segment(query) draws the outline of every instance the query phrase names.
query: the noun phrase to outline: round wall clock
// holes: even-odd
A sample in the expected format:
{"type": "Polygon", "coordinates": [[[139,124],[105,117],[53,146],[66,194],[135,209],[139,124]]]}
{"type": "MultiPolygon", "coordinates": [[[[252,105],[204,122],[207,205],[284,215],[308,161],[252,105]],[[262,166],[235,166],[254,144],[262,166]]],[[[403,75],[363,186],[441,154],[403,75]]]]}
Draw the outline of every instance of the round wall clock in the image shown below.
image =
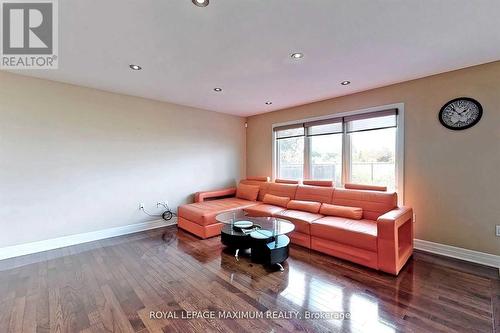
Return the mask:
{"type": "Polygon", "coordinates": [[[439,113],[439,119],[442,125],[447,128],[453,130],[461,130],[469,128],[478,123],[481,118],[483,110],[481,104],[477,101],[471,98],[466,97],[462,97],[451,100],[442,107],[439,113]]]}

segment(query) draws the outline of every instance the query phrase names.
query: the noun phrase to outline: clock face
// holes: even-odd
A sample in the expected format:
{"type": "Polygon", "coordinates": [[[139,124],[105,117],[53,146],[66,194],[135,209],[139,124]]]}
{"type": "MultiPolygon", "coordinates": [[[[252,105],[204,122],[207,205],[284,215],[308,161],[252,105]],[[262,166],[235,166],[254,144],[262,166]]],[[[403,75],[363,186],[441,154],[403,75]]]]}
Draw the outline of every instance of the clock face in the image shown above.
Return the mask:
{"type": "Polygon", "coordinates": [[[474,126],[480,119],[482,115],[482,106],[475,99],[463,97],[452,100],[443,106],[439,114],[439,119],[442,125],[449,129],[456,130],[462,130],[474,126]]]}

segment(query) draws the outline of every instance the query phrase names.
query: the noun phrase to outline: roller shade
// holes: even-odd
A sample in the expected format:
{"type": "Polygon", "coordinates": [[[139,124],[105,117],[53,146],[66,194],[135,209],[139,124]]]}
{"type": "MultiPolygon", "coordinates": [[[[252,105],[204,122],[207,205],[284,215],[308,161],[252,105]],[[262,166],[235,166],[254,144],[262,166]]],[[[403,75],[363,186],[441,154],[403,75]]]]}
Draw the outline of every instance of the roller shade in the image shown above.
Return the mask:
{"type": "Polygon", "coordinates": [[[308,136],[324,135],[342,133],[343,129],[342,118],[334,118],[330,119],[322,120],[318,121],[308,122],[303,125],[306,127],[306,132],[308,136]]]}
{"type": "Polygon", "coordinates": [[[351,116],[333,118],[321,120],[274,127],[273,129],[276,134],[276,139],[281,139],[304,136],[305,135],[310,136],[325,135],[343,133],[345,125],[346,133],[350,133],[363,131],[397,127],[397,109],[388,109],[388,110],[364,113],[351,116]]]}
{"type": "Polygon", "coordinates": [[[276,133],[276,139],[282,139],[295,137],[304,136],[305,133],[304,124],[300,123],[301,124],[296,124],[276,127],[273,129],[276,133]]]}
{"type": "Polygon", "coordinates": [[[350,133],[363,131],[397,127],[397,109],[390,109],[390,110],[367,113],[352,116],[344,117],[344,121],[346,124],[346,132],[350,133]]]}

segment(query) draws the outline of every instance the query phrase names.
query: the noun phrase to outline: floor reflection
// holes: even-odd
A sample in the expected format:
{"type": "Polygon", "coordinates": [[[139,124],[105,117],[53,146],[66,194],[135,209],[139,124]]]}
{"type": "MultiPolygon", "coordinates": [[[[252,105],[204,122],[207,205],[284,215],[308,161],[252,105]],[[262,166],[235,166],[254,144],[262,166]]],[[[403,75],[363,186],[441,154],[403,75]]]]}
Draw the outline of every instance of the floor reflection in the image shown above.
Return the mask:
{"type": "Polygon", "coordinates": [[[306,283],[306,274],[296,269],[292,266],[289,266],[288,272],[289,280],[290,281],[288,287],[280,293],[280,295],[295,304],[302,307],[307,307],[306,300],[310,299],[309,298],[309,290],[306,283]]]}
{"type": "Polygon", "coordinates": [[[277,267],[273,266],[271,267],[262,265],[258,263],[253,263],[250,257],[250,252],[246,251],[240,251],[238,260],[234,255],[234,251],[228,248],[224,248],[221,252],[220,257],[220,267],[225,271],[230,273],[230,281],[240,283],[251,288],[265,293],[276,294],[280,293],[288,287],[289,283],[289,276],[290,272],[286,263],[283,264],[285,271],[281,272],[277,267]]]}
{"type": "Polygon", "coordinates": [[[200,248],[200,239],[192,235],[179,230],[176,235],[172,236],[177,240],[177,248],[183,252],[189,255],[194,259],[201,263],[208,263],[218,259],[220,257],[223,246],[218,242],[212,242],[210,249],[206,249],[200,248]]]}
{"type": "Polygon", "coordinates": [[[351,294],[349,300],[349,311],[351,314],[351,328],[355,328],[357,330],[361,330],[369,332],[386,333],[396,332],[394,328],[384,323],[379,313],[379,306],[378,301],[371,299],[360,294],[351,294]]]}
{"type": "MultiPolygon", "coordinates": [[[[460,287],[465,280],[470,281],[468,276],[457,279],[446,284],[439,283],[440,289],[429,286],[428,281],[447,277],[449,273],[446,269],[435,270],[431,263],[411,260],[397,277],[353,264],[303,248],[291,246],[289,259],[285,263],[285,272],[280,272],[276,269],[252,263],[249,252],[240,251],[239,260],[234,257],[234,251],[224,247],[218,238],[201,241],[190,235],[179,234],[170,246],[181,251],[191,259],[208,267],[221,278],[239,290],[244,290],[246,300],[254,299],[259,309],[311,311],[316,312],[349,314],[350,318],[346,320],[330,319],[303,320],[292,325],[312,327],[321,331],[344,332],[393,332],[424,327],[428,329],[435,326],[443,328],[443,322],[453,328],[452,320],[463,323],[473,322],[476,318],[467,315],[463,318],[456,311],[461,305],[451,299],[449,295],[441,295],[438,301],[441,305],[446,302],[448,307],[446,314],[454,314],[450,318],[441,314],[437,324],[430,319],[439,309],[435,304],[427,310],[424,304],[432,304],[431,297],[424,300],[418,296],[423,293],[431,294],[436,291],[469,295],[468,288],[463,291],[460,287]]],[[[163,244],[170,244],[171,238],[166,238],[163,244]]],[[[478,323],[486,325],[488,321],[484,320],[478,323]]]]}
{"type": "MultiPolygon", "coordinates": [[[[333,319],[325,321],[333,331],[348,332],[397,332],[399,323],[394,323],[387,309],[380,309],[379,299],[382,293],[384,298],[393,304],[398,304],[400,300],[411,302],[409,292],[413,291],[414,275],[411,273],[403,272],[398,278],[371,270],[372,277],[361,274],[357,271],[346,271],[342,277],[327,275],[320,264],[313,268],[309,264],[295,258],[289,258],[289,286],[279,295],[284,299],[309,311],[313,311],[341,313],[351,318],[344,320],[333,319]],[[379,282],[390,286],[378,290],[376,285],[371,286],[363,280],[369,281],[374,276],[379,277],[379,282]]],[[[391,310],[400,310],[402,318],[405,306],[391,306],[391,310]]],[[[304,257],[309,261],[316,261],[314,257],[304,257]]]]}
{"type": "MultiPolygon", "coordinates": [[[[342,268],[341,275],[332,274],[331,266],[339,268],[346,264],[337,259],[319,254],[313,251],[306,251],[302,248],[291,248],[290,258],[285,262],[285,272],[279,272],[275,267],[267,267],[251,262],[250,251],[240,251],[238,260],[234,255],[234,251],[221,245],[217,239],[201,242],[195,238],[183,235],[177,239],[176,247],[200,263],[217,262],[221,270],[227,274],[227,281],[234,286],[241,286],[275,299],[275,309],[295,309],[320,313],[337,313],[350,317],[344,320],[332,319],[309,320],[310,323],[321,321],[321,326],[335,332],[395,332],[401,329],[401,323],[393,320],[394,312],[404,317],[405,305],[412,302],[411,297],[415,276],[412,262],[397,278],[386,274],[360,267],[354,269],[342,268]],[[387,308],[387,302],[400,305],[387,308]],[[382,296],[385,309],[379,302],[382,296]]],[[[164,240],[169,244],[169,239],[164,240]]]]}

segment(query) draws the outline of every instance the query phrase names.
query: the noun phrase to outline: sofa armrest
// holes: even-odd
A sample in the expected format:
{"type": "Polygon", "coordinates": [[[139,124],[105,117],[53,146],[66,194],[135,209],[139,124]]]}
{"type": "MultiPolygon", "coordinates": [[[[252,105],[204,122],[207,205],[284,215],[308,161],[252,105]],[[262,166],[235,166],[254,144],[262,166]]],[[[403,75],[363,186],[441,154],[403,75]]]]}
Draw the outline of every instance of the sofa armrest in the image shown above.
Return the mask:
{"type": "Polygon", "coordinates": [[[393,224],[396,228],[407,221],[409,219],[413,220],[413,212],[412,208],[403,206],[392,210],[380,216],[377,220],[377,222],[382,224],[383,227],[385,227],[389,224],[393,224]]]}
{"type": "Polygon", "coordinates": [[[228,196],[232,196],[236,194],[236,188],[232,187],[234,188],[229,188],[210,191],[199,192],[195,193],[195,202],[201,202],[205,201],[210,198],[215,198],[228,196]]]}
{"type": "Polygon", "coordinates": [[[413,210],[409,207],[399,207],[384,214],[377,219],[377,234],[378,256],[378,265],[380,270],[397,275],[405,263],[411,255],[413,251],[413,210]]]}

